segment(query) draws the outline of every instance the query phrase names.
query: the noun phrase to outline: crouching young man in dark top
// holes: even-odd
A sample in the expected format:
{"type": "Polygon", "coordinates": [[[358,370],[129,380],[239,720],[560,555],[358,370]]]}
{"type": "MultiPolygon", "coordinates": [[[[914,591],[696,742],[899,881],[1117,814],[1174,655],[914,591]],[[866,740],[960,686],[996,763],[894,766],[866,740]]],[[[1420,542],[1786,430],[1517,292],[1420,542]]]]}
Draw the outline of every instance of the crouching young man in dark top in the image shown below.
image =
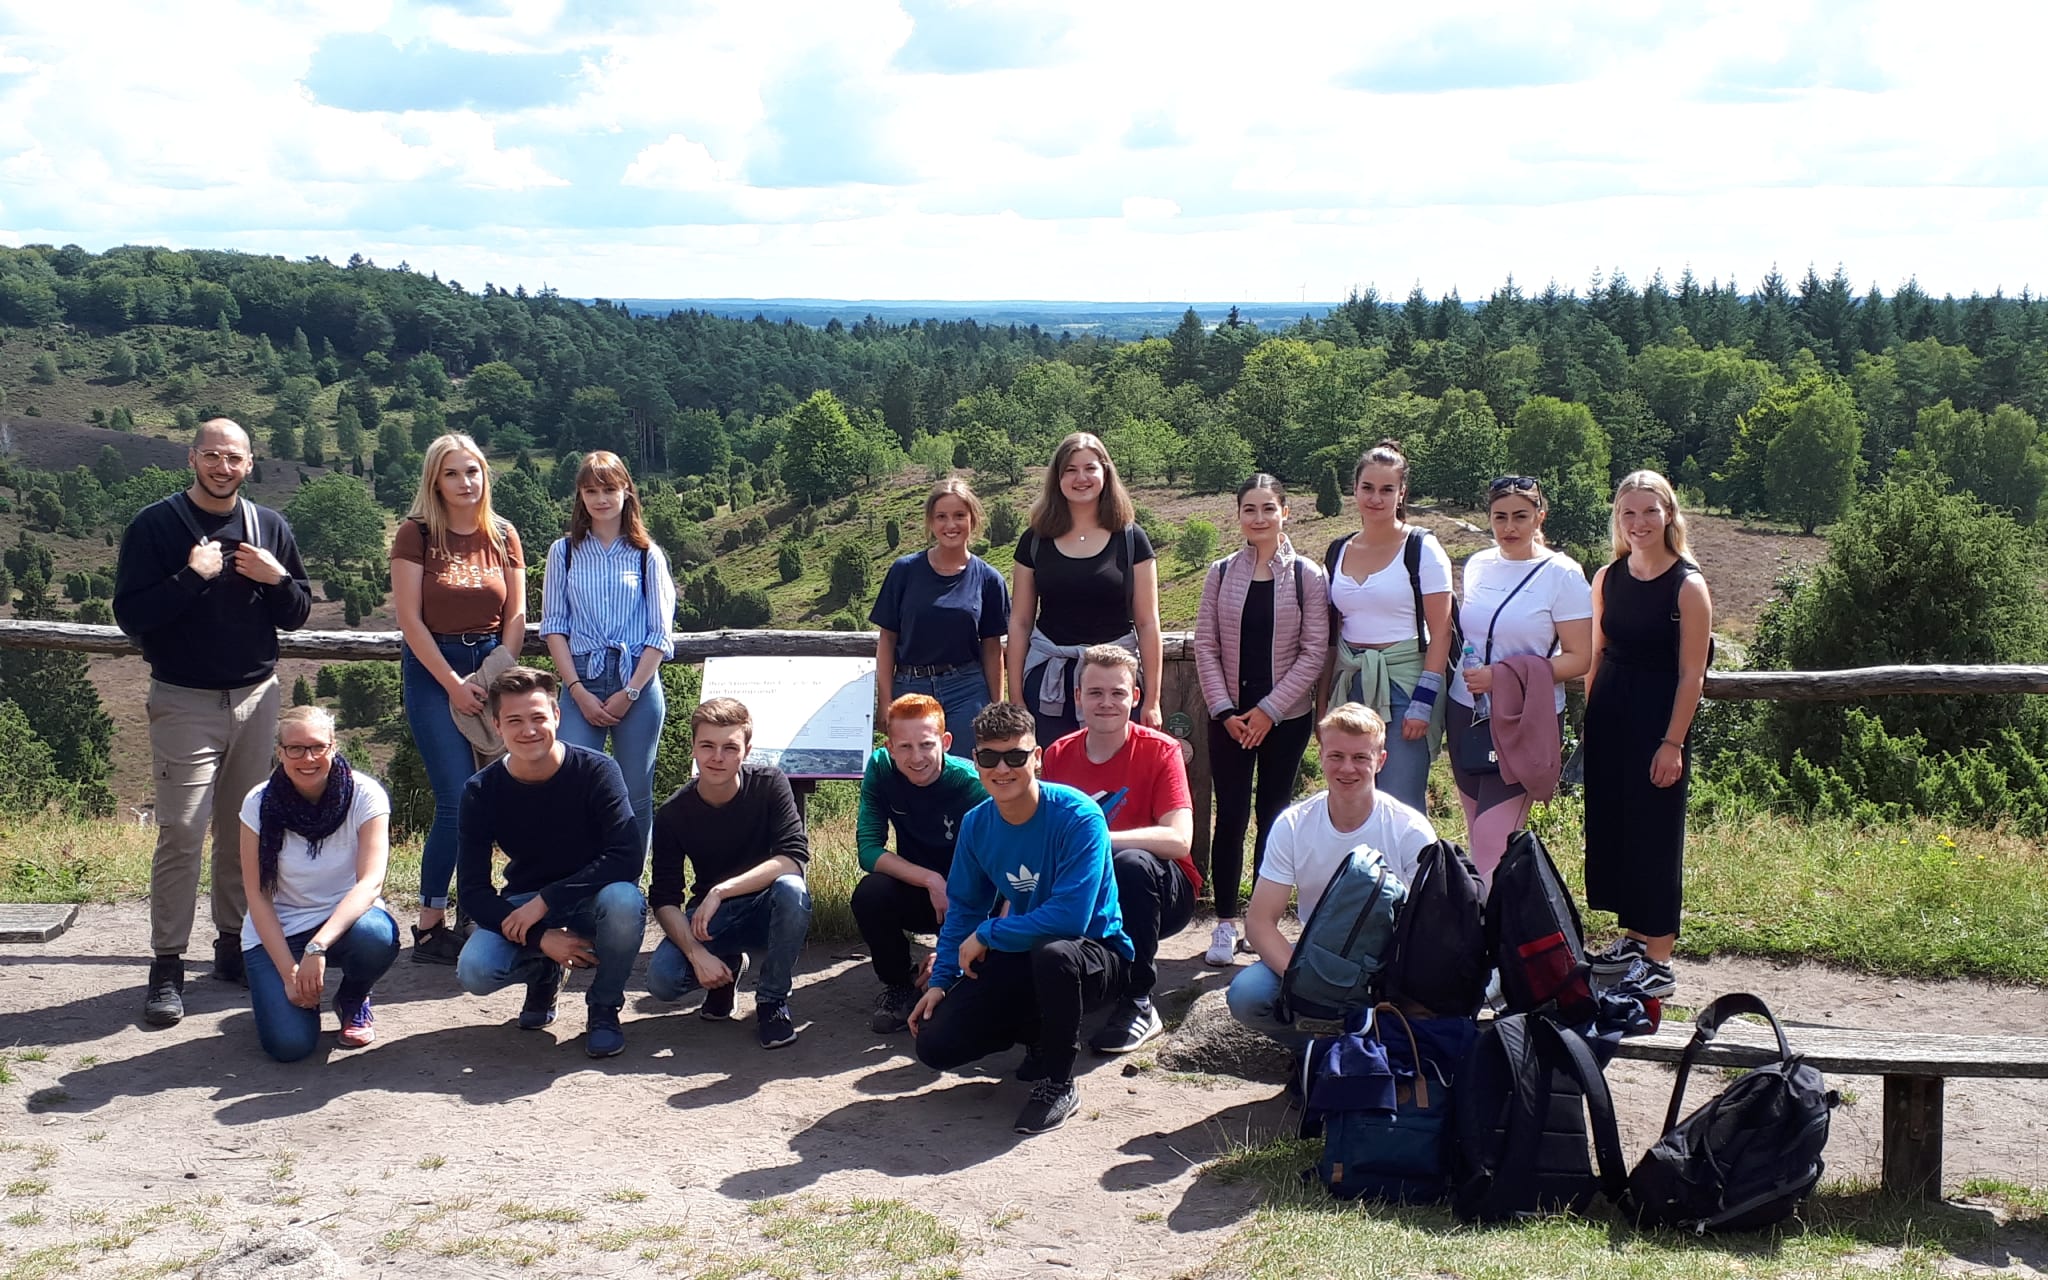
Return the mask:
{"type": "Polygon", "coordinates": [[[811,901],[804,875],[809,856],[807,837],[788,780],[778,767],[744,763],[751,744],[752,722],[747,707],[733,698],[715,698],[700,704],[691,715],[692,753],[698,776],[677,790],[657,811],[653,826],[650,901],[664,937],[648,965],[648,989],[657,999],[677,1001],[701,986],[707,994],[699,1016],[720,1022],[732,1017],[737,984],[752,953],[759,962],[756,1011],[760,1044],[771,1049],[792,1043],[798,1034],[788,1005],[793,973],[811,918],[811,901]],[[691,896],[685,904],[684,887],[689,870],[696,874],[691,896]]]}
{"type": "Polygon", "coordinates": [[[884,989],[876,1003],[871,1030],[884,1034],[902,1030],[917,1001],[908,933],[937,933],[947,914],[947,880],[962,819],[968,811],[987,798],[972,764],[965,757],[948,754],[952,742],[941,703],[926,694],[905,694],[886,708],[886,745],[870,754],[861,785],[856,834],[857,856],[866,874],[852,893],[850,907],[884,989]],[[896,847],[888,847],[892,825],[896,847]]]}
{"type": "Polygon", "coordinates": [[[1038,782],[1039,755],[1030,712],[1007,701],[988,706],[974,720],[976,769],[991,800],[967,813],[948,877],[948,907],[927,992],[909,1016],[919,1059],[938,1070],[953,1069],[1021,1043],[1028,1048],[1019,1076],[1037,1083],[1016,1121],[1016,1132],[1034,1134],[1058,1128],[1079,1104],[1072,1073],[1082,1017],[1120,996],[1134,951],[1119,914],[1108,829],[1098,804],[1070,787],[1038,782]],[[1009,905],[1008,916],[989,918],[999,897],[1009,905]]]}
{"type": "Polygon", "coordinates": [[[508,754],[472,777],[464,787],[459,811],[458,899],[478,928],[462,947],[456,968],[463,989],[478,996],[524,981],[528,992],[517,1022],[522,1030],[551,1025],[567,970],[592,970],[585,1048],[590,1057],[613,1057],[625,1047],[620,1021],[626,982],[644,936],[646,904],[638,886],[644,858],[623,776],[611,756],[558,741],[558,683],[550,672],[516,666],[499,675],[488,692],[487,706],[508,754]],[[495,886],[490,868],[494,846],[506,854],[505,885],[495,886]]]}

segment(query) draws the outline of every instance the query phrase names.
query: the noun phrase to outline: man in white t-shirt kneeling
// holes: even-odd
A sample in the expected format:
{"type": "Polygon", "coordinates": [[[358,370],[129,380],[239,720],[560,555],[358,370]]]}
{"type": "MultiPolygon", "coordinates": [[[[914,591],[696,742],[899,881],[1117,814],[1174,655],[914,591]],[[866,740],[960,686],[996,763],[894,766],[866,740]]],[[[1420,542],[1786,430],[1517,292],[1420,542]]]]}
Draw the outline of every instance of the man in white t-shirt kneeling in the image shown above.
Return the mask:
{"type": "Polygon", "coordinates": [[[1375,790],[1375,777],[1386,759],[1384,723],[1373,710],[1355,702],[1331,709],[1319,723],[1321,765],[1327,789],[1287,808],[1275,822],[1245,915],[1245,933],[1261,962],[1239,970],[1226,993],[1231,1014],[1242,1024],[1292,1046],[1307,1042],[1308,1034],[1297,1032],[1279,1008],[1283,979],[1294,949],[1279,929],[1290,898],[1298,895],[1298,915],[1306,922],[1342,861],[1361,845],[1375,849],[1404,884],[1412,881],[1419,852],[1437,838],[1426,817],[1400,800],[1375,790]]]}

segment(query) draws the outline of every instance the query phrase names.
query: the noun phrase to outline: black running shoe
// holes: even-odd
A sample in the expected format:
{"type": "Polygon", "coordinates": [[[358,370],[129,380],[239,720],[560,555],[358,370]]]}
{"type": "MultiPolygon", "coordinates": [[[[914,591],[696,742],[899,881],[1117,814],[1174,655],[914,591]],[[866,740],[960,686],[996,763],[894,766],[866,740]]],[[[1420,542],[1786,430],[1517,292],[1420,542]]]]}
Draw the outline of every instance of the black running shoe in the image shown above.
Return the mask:
{"type": "Polygon", "coordinates": [[[1078,1109],[1078,1089],[1072,1080],[1058,1081],[1046,1079],[1035,1085],[1029,1099],[1018,1115],[1014,1128],[1017,1133],[1030,1135],[1043,1133],[1059,1128],[1078,1109]]]}
{"type": "Polygon", "coordinates": [[[151,963],[146,991],[145,1019],[150,1025],[166,1027],[178,1024],[184,1015],[182,996],[185,978],[182,956],[157,956],[151,963]]]}
{"type": "Polygon", "coordinates": [[[915,1008],[920,998],[917,992],[910,986],[889,986],[879,995],[874,1006],[871,1028],[876,1034],[891,1034],[904,1030],[910,1014],[915,1008]]]}

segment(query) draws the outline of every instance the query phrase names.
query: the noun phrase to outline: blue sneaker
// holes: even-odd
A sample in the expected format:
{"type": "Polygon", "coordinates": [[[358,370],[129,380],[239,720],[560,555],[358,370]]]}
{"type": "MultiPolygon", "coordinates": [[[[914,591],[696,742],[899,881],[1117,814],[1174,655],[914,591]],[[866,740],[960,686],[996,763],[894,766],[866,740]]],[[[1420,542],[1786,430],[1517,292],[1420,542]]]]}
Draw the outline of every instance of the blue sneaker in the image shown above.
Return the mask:
{"type": "Polygon", "coordinates": [[[585,1053],[592,1058],[606,1058],[620,1054],[626,1044],[621,1026],[618,1009],[591,1006],[588,1011],[585,1053]]]}

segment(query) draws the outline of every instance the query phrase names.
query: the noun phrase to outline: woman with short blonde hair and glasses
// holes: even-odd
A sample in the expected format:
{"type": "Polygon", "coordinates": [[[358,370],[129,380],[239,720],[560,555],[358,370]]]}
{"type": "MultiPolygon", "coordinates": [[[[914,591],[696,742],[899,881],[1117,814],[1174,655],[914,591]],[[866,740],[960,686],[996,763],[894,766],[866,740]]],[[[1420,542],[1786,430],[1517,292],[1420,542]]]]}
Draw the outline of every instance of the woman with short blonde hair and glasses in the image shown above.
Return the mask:
{"type": "Polygon", "coordinates": [[[380,899],[388,858],[389,797],[376,781],[357,773],[335,749],[335,724],[330,712],[316,706],[294,706],[279,715],[277,764],[268,781],[249,792],[242,805],[240,854],[249,907],[241,938],[257,1034],[266,1053],[284,1063],[308,1057],[318,1045],[324,984],[329,964],[341,972],[335,1003],[341,1047],[362,1047],[375,1038],[370,989],[395,960],[399,948],[397,926],[380,899]]]}

